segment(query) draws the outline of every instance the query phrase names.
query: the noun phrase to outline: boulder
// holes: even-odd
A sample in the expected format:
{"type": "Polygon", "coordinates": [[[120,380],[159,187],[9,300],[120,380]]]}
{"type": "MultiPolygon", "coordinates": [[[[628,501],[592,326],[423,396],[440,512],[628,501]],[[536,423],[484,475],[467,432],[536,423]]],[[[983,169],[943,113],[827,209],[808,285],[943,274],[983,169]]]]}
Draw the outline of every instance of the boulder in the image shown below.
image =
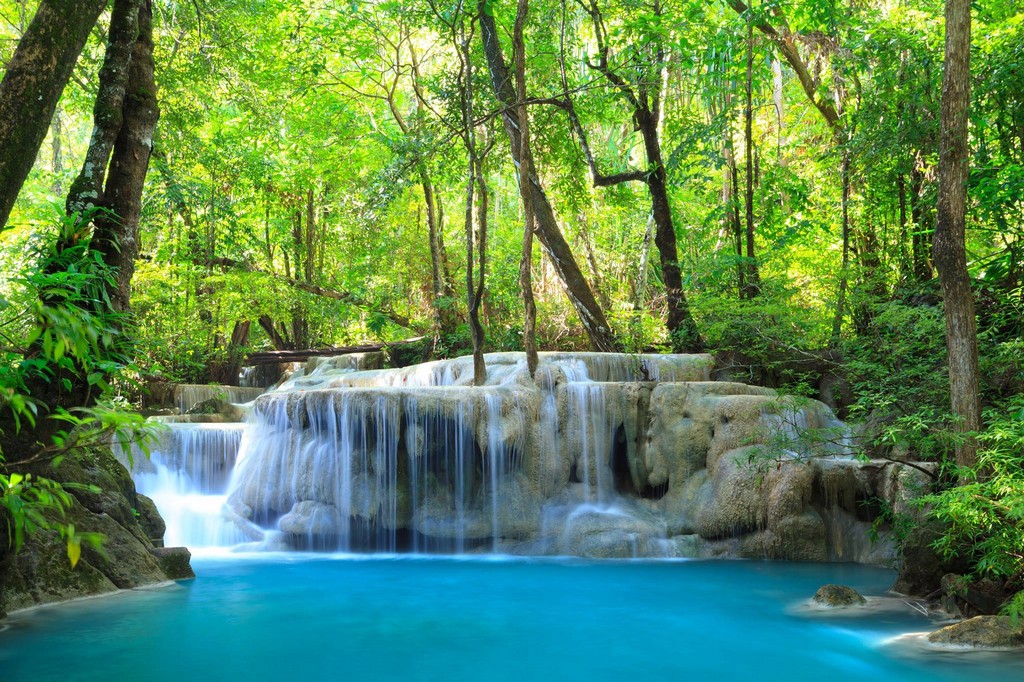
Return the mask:
{"type": "Polygon", "coordinates": [[[846,608],[865,605],[868,601],[853,588],[844,585],[826,584],[818,589],[813,598],[813,603],[830,608],[846,608]]]}
{"type": "Polygon", "coordinates": [[[940,556],[932,545],[939,536],[941,528],[935,523],[924,523],[913,528],[903,540],[897,580],[892,590],[903,594],[922,596],[930,596],[938,593],[941,588],[942,576],[951,573],[961,574],[969,572],[970,566],[967,560],[958,556],[946,559],[940,556]]]}
{"type": "Polygon", "coordinates": [[[178,580],[195,578],[195,574],[190,564],[191,552],[185,547],[159,547],[149,551],[157,561],[167,578],[171,580],[178,580]]]}
{"type": "Polygon", "coordinates": [[[226,422],[239,422],[243,420],[245,415],[244,411],[234,404],[218,398],[211,398],[197,403],[190,408],[185,413],[186,416],[197,416],[220,417],[226,422]]]}
{"type": "Polygon", "coordinates": [[[343,518],[335,506],[308,500],[304,500],[295,504],[289,512],[280,518],[278,525],[280,530],[290,535],[323,538],[337,536],[342,530],[343,518]]]}
{"type": "Polygon", "coordinates": [[[940,629],[927,636],[929,643],[946,646],[979,649],[1024,649],[1024,634],[1019,623],[1015,626],[1009,616],[978,616],[940,629]]]}
{"type": "Polygon", "coordinates": [[[54,530],[43,530],[30,534],[17,554],[9,552],[0,556],[0,610],[12,610],[164,582],[169,578],[152,551],[151,534],[164,525],[158,514],[142,499],[140,512],[140,498],[126,469],[114,456],[109,447],[86,447],[70,451],[56,467],[48,463],[39,464],[32,473],[60,482],[77,484],[67,489],[71,496],[70,504],[59,522],[73,524],[77,534],[95,533],[104,536],[99,551],[84,540],[79,561],[72,567],[67,555],[66,544],[54,530]]]}
{"type": "Polygon", "coordinates": [[[972,580],[959,574],[946,574],[941,580],[942,595],[941,600],[943,609],[957,618],[968,618],[979,615],[992,615],[997,613],[1002,605],[1010,596],[1000,582],[990,579],[972,580]]]}

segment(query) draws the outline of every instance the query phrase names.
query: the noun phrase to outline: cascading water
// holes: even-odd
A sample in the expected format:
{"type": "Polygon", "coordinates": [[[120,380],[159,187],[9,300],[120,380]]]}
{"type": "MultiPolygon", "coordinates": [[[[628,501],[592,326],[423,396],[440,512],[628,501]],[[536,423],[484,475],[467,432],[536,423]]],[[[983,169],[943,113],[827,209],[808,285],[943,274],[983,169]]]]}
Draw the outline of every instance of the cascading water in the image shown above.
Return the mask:
{"type": "MultiPolygon", "coordinates": [[[[482,551],[600,556],[654,556],[723,553],[765,555],[783,534],[814,539],[823,517],[803,502],[776,519],[779,494],[754,491],[752,502],[736,512],[728,491],[742,485],[735,465],[718,464],[728,452],[744,456],[750,442],[768,442],[763,428],[789,436],[772,391],[708,380],[710,357],[543,353],[535,381],[527,375],[523,354],[500,353],[487,355],[487,385],[473,387],[471,357],[393,370],[361,370],[354,361],[319,360],[254,402],[245,425],[171,426],[173,455],[159,449],[152,461],[157,473],[137,471],[140,491],[152,495],[168,522],[168,541],[198,547],[214,545],[343,551],[457,553],[482,551]],[[739,546],[718,528],[724,523],[747,539],[739,546]],[[232,438],[231,455],[217,454],[216,438],[232,438]],[[202,473],[195,461],[213,462],[218,475],[202,473]]],[[[807,418],[803,407],[794,414],[805,423],[828,422],[821,407],[814,406],[807,418]]],[[[813,478],[790,477],[809,486],[813,478]]]]}
{"type": "Polygon", "coordinates": [[[166,523],[165,543],[172,546],[183,545],[197,548],[232,545],[243,542],[246,538],[237,525],[226,518],[222,512],[245,428],[243,424],[171,424],[161,437],[147,458],[137,450],[133,455],[134,477],[138,491],[154,500],[166,523]]]}

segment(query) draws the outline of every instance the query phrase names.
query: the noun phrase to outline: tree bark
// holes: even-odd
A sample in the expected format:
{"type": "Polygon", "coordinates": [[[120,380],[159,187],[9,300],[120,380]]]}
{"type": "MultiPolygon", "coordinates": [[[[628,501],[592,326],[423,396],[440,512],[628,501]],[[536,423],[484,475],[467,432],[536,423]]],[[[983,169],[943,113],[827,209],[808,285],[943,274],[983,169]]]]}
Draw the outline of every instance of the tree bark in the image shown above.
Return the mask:
{"type": "MultiPolygon", "coordinates": [[[[474,96],[471,45],[470,36],[462,35],[459,48],[461,85],[462,90],[464,139],[467,153],[467,170],[464,224],[467,263],[466,270],[467,312],[469,321],[473,351],[473,386],[481,386],[486,383],[487,371],[483,355],[484,331],[480,321],[479,313],[484,292],[487,215],[487,186],[477,144],[473,115],[474,96]],[[478,208],[479,237],[474,238],[474,198],[478,191],[480,196],[480,203],[478,208]],[[479,242],[479,285],[474,274],[474,263],[477,259],[475,243],[479,242]]],[[[438,272],[435,268],[435,287],[438,272]]]]}
{"type": "Polygon", "coordinates": [[[746,275],[743,289],[745,298],[753,299],[760,291],[758,266],[756,261],[754,239],[754,173],[752,123],[753,118],[752,97],[753,73],[753,19],[748,17],[747,26],[745,101],[745,152],[746,170],[745,215],[746,221],[745,240],[746,250],[744,268],[746,275]]]}
{"type": "Polygon", "coordinates": [[[851,190],[850,181],[850,162],[849,153],[845,148],[842,152],[841,169],[841,215],[842,249],[840,279],[838,288],[836,310],[834,318],[830,345],[835,346],[841,340],[842,325],[845,314],[846,296],[848,285],[850,254],[850,236],[849,203],[851,190]]]}
{"type": "MultiPolygon", "coordinates": [[[[556,271],[566,294],[576,311],[594,350],[606,352],[618,351],[618,345],[604,314],[560,230],[551,205],[537,176],[525,177],[535,211],[537,236],[545,252],[556,271]]],[[[503,107],[502,118],[515,164],[521,166],[520,152],[521,146],[519,126],[515,112],[516,94],[501,48],[494,18],[485,12],[485,4],[482,0],[478,5],[481,29],[481,38],[496,98],[503,107]]]]}
{"type": "MultiPolygon", "coordinates": [[[[111,16],[104,61],[99,73],[99,86],[93,108],[93,131],[81,170],[69,190],[66,200],[66,210],[69,215],[79,214],[93,207],[108,207],[104,197],[104,184],[111,160],[111,154],[124,122],[126,93],[136,45],[139,34],[139,8],[142,0],[115,0],[111,16]]],[[[78,223],[84,226],[91,216],[79,216],[78,223]]]]}
{"type": "Polygon", "coordinates": [[[532,152],[530,145],[530,122],[526,104],[524,27],[528,11],[528,0],[518,0],[513,36],[513,56],[517,107],[516,112],[519,135],[519,186],[524,212],[524,232],[519,274],[519,280],[524,306],[523,340],[529,375],[534,378],[538,362],[536,338],[536,309],[532,285],[532,254],[533,236],[536,224],[533,194],[530,189],[531,179],[534,175],[532,152]]]}
{"type": "Polygon", "coordinates": [[[970,0],[945,0],[946,38],[940,128],[939,184],[936,227],[933,246],[933,256],[943,291],[952,411],[957,420],[956,429],[967,436],[956,446],[955,457],[958,466],[971,467],[977,465],[977,444],[971,434],[981,429],[978,355],[974,300],[966,261],[965,232],[968,168],[969,164],[968,117],[970,98],[970,49],[971,31],[970,0]]]}
{"type": "Polygon", "coordinates": [[[659,254],[666,291],[667,312],[666,327],[669,333],[671,346],[674,352],[698,352],[704,350],[704,341],[690,312],[688,302],[683,290],[674,223],[667,191],[667,176],[661,154],[656,114],[645,107],[635,112],[635,117],[644,141],[648,164],[651,169],[648,174],[646,183],[651,197],[652,213],[655,223],[655,245],[659,254]]]}
{"type": "MultiPolygon", "coordinates": [[[[589,67],[601,73],[632,109],[632,118],[643,139],[647,164],[647,171],[634,171],[608,176],[599,174],[582,126],[567,93],[564,108],[568,111],[575,131],[585,152],[595,185],[606,186],[633,180],[641,180],[647,185],[652,205],[651,213],[656,227],[655,244],[658,250],[666,292],[667,328],[673,352],[691,352],[704,350],[704,342],[690,311],[682,284],[675,230],[667,188],[667,178],[660,145],[660,126],[661,100],[665,74],[665,51],[657,40],[652,73],[640,78],[634,87],[608,65],[610,49],[606,42],[604,21],[596,0],[583,7],[591,18],[597,41],[598,55],[596,64],[588,61],[589,67]]],[[[653,11],[657,16],[662,12],[660,0],[654,0],[653,11]]],[[[563,88],[568,94],[563,55],[562,72],[563,88]]]]}
{"type": "Polygon", "coordinates": [[[138,8],[137,39],[133,45],[123,108],[122,124],[114,144],[103,198],[115,216],[102,216],[97,219],[93,242],[94,247],[103,254],[105,262],[118,270],[111,299],[115,310],[124,312],[130,309],[131,282],[139,249],[139,227],[142,205],[142,195],[153,146],[153,136],[160,113],[156,97],[153,53],[152,0],[143,0],[138,8]]]}
{"type": "Polygon", "coordinates": [[[5,227],[18,194],[34,163],[62,94],[90,32],[107,4],[107,0],[42,0],[32,21],[7,65],[0,88],[0,228],[5,227]]]}

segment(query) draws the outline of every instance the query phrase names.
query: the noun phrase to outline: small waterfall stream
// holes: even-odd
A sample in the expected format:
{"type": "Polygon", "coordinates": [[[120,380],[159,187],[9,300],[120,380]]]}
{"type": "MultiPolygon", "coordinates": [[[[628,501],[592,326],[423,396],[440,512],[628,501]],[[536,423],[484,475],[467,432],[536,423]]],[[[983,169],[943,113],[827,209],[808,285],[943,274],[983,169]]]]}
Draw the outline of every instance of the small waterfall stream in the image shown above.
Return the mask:
{"type": "Polygon", "coordinates": [[[143,453],[136,451],[132,457],[135,464],[133,475],[138,491],[153,499],[166,523],[165,545],[184,545],[197,548],[235,545],[246,540],[242,530],[222,514],[245,428],[244,424],[177,424],[168,429],[153,448],[147,461],[143,453]]]}

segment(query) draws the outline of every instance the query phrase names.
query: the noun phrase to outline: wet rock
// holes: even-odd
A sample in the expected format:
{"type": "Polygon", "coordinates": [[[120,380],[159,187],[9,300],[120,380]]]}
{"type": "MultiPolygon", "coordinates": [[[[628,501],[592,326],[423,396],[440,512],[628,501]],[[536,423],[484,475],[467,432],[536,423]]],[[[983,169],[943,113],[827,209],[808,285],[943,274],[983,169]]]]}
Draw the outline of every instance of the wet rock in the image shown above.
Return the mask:
{"type": "Polygon", "coordinates": [[[186,411],[185,415],[191,417],[220,417],[226,422],[239,422],[243,420],[245,414],[243,410],[234,404],[218,398],[212,398],[197,403],[186,411]]]}
{"type": "Polygon", "coordinates": [[[933,522],[919,525],[912,529],[903,541],[898,576],[893,589],[899,593],[918,596],[931,596],[937,594],[941,588],[941,581],[943,576],[950,573],[962,574],[970,571],[969,562],[962,557],[965,553],[950,559],[941,557],[932,546],[940,534],[941,527],[933,522]]]}
{"type": "Polygon", "coordinates": [[[138,521],[143,531],[155,546],[162,546],[164,534],[166,531],[166,525],[163,519],[160,515],[155,504],[152,499],[144,495],[136,493],[136,509],[138,521]]]}
{"type": "Polygon", "coordinates": [[[20,553],[4,555],[0,561],[0,609],[12,610],[162,582],[168,578],[151,551],[150,533],[162,523],[154,510],[146,511],[148,528],[140,523],[143,513],[135,514],[140,502],[128,472],[107,447],[78,448],[68,453],[57,467],[42,463],[31,473],[61,482],[78,484],[68,488],[72,500],[61,521],[74,525],[77,534],[95,533],[103,536],[102,549],[98,550],[87,541],[82,542],[82,552],[76,566],[72,567],[68,558],[66,544],[55,531],[44,530],[28,535],[20,553]]]}
{"type": "Polygon", "coordinates": [[[957,647],[966,647],[978,649],[1024,649],[1024,635],[1019,624],[1014,626],[1009,616],[978,616],[940,629],[928,635],[928,641],[933,644],[957,647]]]}
{"type": "Polygon", "coordinates": [[[979,615],[995,615],[1009,596],[1002,583],[990,579],[972,580],[959,574],[947,574],[941,578],[942,595],[941,600],[943,609],[957,618],[968,618],[979,615]]]}
{"type": "Polygon", "coordinates": [[[193,579],[195,574],[190,564],[191,552],[185,547],[161,547],[150,550],[168,579],[172,580],[193,579]]]}
{"type": "Polygon", "coordinates": [[[867,600],[854,589],[843,585],[827,584],[820,587],[813,597],[814,603],[831,608],[846,608],[856,606],[861,606],[867,603],[867,600]]]}
{"type": "Polygon", "coordinates": [[[308,500],[297,502],[288,513],[281,517],[278,526],[280,530],[288,534],[298,536],[306,536],[319,538],[332,537],[338,535],[342,527],[342,518],[337,508],[331,505],[308,500]]]}

